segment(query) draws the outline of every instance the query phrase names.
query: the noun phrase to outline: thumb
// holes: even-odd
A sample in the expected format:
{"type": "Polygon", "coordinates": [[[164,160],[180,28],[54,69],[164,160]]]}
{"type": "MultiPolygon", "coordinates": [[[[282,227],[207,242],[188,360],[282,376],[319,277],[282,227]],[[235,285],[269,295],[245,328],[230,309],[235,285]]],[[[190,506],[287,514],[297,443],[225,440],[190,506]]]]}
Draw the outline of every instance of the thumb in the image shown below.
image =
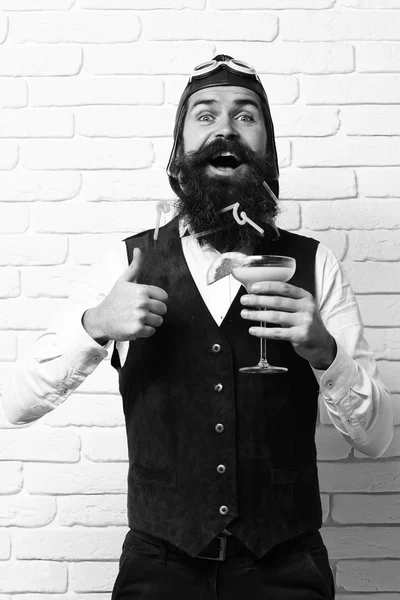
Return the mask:
{"type": "Polygon", "coordinates": [[[135,283],[139,276],[140,271],[142,264],[142,253],[139,248],[135,248],[133,252],[133,259],[130,264],[118,279],[119,282],[130,282],[135,283]]]}

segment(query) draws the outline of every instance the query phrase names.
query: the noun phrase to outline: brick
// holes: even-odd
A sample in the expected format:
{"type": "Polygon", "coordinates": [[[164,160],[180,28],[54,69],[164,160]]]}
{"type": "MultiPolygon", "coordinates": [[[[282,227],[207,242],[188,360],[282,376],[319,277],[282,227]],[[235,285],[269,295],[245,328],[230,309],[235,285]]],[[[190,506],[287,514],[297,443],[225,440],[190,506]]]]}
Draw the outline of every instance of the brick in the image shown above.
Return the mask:
{"type": "MultiPolygon", "coordinates": [[[[111,592],[118,573],[118,561],[112,562],[90,562],[72,563],[70,567],[70,587],[77,593],[85,593],[84,597],[86,600],[86,593],[91,592],[111,592]]],[[[120,541],[122,546],[123,537],[120,541]]]]}
{"type": "Polygon", "coordinates": [[[332,497],[331,515],[334,522],[341,524],[400,524],[400,495],[396,494],[369,495],[365,494],[334,494],[332,497]]]}
{"type": "Polygon", "coordinates": [[[48,325],[49,315],[61,309],[63,300],[43,299],[30,299],[18,298],[16,299],[6,300],[0,301],[0,329],[35,330],[45,329],[48,325]]]}
{"type": "Polygon", "coordinates": [[[76,595],[56,594],[33,594],[13,595],[12,597],[5,599],[0,595],[0,600],[79,600],[99,600],[109,600],[110,596],[105,594],[100,593],[98,594],[86,594],[82,597],[77,597],[76,595]]]}
{"type": "Polygon", "coordinates": [[[345,200],[339,203],[313,202],[304,203],[302,208],[303,222],[303,226],[313,230],[324,230],[333,229],[354,230],[396,229],[400,228],[400,221],[399,200],[379,200],[371,199],[369,200],[353,200],[349,202],[345,200]]]}
{"type": "Polygon", "coordinates": [[[349,75],[333,75],[329,77],[309,76],[305,76],[302,80],[302,97],[304,102],[309,105],[318,104],[331,104],[335,105],[360,104],[398,104],[400,101],[400,75],[387,75],[383,74],[375,75],[367,75],[351,74],[349,75]]]}
{"type": "Polygon", "coordinates": [[[380,360],[378,364],[380,373],[383,381],[390,392],[400,392],[400,383],[398,375],[399,371],[399,363],[394,361],[380,360]]]}
{"type": "Polygon", "coordinates": [[[339,166],[372,166],[385,165],[392,166],[400,164],[400,155],[395,151],[398,147],[398,140],[394,137],[366,137],[349,137],[344,139],[335,137],[305,139],[299,138],[293,141],[294,156],[298,166],[305,167],[328,166],[326,167],[339,166]]]}
{"type": "MultiPolygon", "coordinates": [[[[271,43],[253,42],[249,41],[245,43],[233,41],[216,43],[216,53],[226,53],[255,66],[258,73],[293,74],[297,73],[316,74],[349,73],[355,70],[354,49],[351,44],[329,43],[295,43],[275,41],[271,43]]],[[[253,14],[253,19],[257,19],[256,14],[253,14]]]]}
{"type": "MultiPolygon", "coordinates": [[[[389,594],[391,593],[385,594],[368,594],[368,596],[355,594],[347,595],[335,595],[335,600],[400,600],[399,595],[397,594],[389,594]]],[[[21,599],[24,600],[26,599],[21,599]]]]}
{"type": "Polygon", "coordinates": [[[6,497],[0,497],[0,526],[5,527],[9,526],[18,527],[42,527],[49,524],[53,521],[57,511],[56,502],[54,498],[44,497],[37,498],[30,496],[16,496],[6,497]]]}
{"type": "MultiPolygon", "coordinates": [[[[2,331],[4,332],[0,332],[0,361],[14,361],[17,357],[17,338],[15,334],[11,332],[6,332],[2,331]]],[[[1,275],[0,280],[3,279],[1,275]]]]}
{"type": "Polygon", "coordinates": [[[331,250],[340,261],[342,261],[346,255],[348,243],[347,240],[347,236],[344,232],[338,231],[326,231],[320,232],[310,231],[305,229],[298,232],[308,237],[312,237],[318,240],[325,246],[331,250]]]}
{"type": "Polygon", "coordinates": [[[61,14],[53,11],[49,13],[42,12],[38,13],[27,13],[13,14],[9,16],[10,22],[8,41],[12,43],[95,43],[135,42],[139,38],[141,30],[140,20],[137,16],[126,11],[122,13],[90,13],[78,12],[61,14]]]}
{"type": "Polygon", "coordinates": [[[357,178],[360,194],[367,197],[389,197],[400,198],[400,170],[396,167],[369,167],[367,168],[357,168],[357,178]]]}
{"type": "Polygon", "coordinates": [[[30,235],[27,234],[23,235],[5,235],[0,238],[0,265],[39,265],[60,264],[65,261],[68,252],[67,241],[64,237],[60,236],[30,235]]]}
{"type": "Polygon", "coordinates": [[[20,151],[21,155],[21,166],[33,170],[82,169],[144,168],[150,166],[153,161],[153,153],[150,141],[137,139],[133,140],[95,140],[75,139],[73,140],[30,141],[22,144],[20,151]]]}
{"type": "Polygon", "coordinates": [[[277,151],[279,168],[285,168],[291,165],[292,161],[292,149],[290,140],[286,139],[276,139],[276,147],[277,151]]]}
{"type": "Polygon", "coordinates": [[[32,298],[44,297],[57,298],[68,298],[75,290],[87,272],[87,268],[79,266],[64,266],[56,268],[50,267],[33,268],[23,269],[21,286],[23,295],[32,298]]]}
{"type": "Polygon", "coordinates": [[[165,9],[169,8],[174,9],[204,9],[206,0],[81,0],[81,8],[86,9],[127,9],[131,8],[136,10],[165,9]]]}
{"type": "Polygon", "coordinates": [[[400,261],[400,241],[398,231],[393,231],[379,230],[377,231],[356,231],[352,232],[349,238],[350,241],[349,246],[348,258],[354,261],[366,261],[370,260],[379,261],[400,261]]]}
{"type": "Polygon", "coordinates": [[[162,104],[164,95],[162,79],[143,77],[126,78],[122,77],[88,77],[83,75],[76,78],[67,78],[59,79],[49,78],[33,79],[29,81],[30,101],[33,106],[76,106],[113,104],[118,105],[138,105],[142,104],[155,105],[162,104]]]}
{"type": "Polygon", "coordinates": [[[400,492],[400,472],[399,461],[386,461],[382,462],[376,461],[358,461],[352,463],[348,462],[338,463],[324,462],[320,462],[318,466],[320,486],[321,491],[327,493],[350,492],[375,493],[390,492],[400,492]]]}
{"type": "Polygon", "coordinates": [[[381,42],[373,42],[369,43],[363,44],[356,48],[356,58],[357,70],[360,72],[365,73],[400,72],[400,51],[397,44],[381,42]]]}
{"type": "Polygon", "coordinates": [[[330,502],[329,495],[325,494],[321,494],[321,501],[322,507],[323,517],[322,519],[324,524],[327,520],[329,515],[330,506],[330,502]]]}
{"type": "MultiPolygon", "coordinates": [[[[17,494],[22,488],[23,481],[22,480],[22,463],[18,462],[2,462],[1,465],[0,491],[0,495],[7,494],[17,494]]],[[[0,577],[1,580],[1,574],[0,577]]]]}
{"type": "Polygon", "coordinates": [[[350,561],[338,561],[336,568],[336,577],[337,585],[349,591],[379,592],[390,591],[397,591],[400,587],[400,562],[397,560],[382,560],[378,561],[358,560],[352,560],[350,561]]]}
{"type": "MultiPolygon", "coordinates": [[[[7,267],[5,268],[0,268],[0,298],[10,298],[19,296],[20,292],[20,277],[19,270],[17,269],[7,267]]],[[[0,248],[1,246],[1,242],[2,238],[0,238],[0,248]]]]}
{"type": "Polygon", "coordinates": [[[0,560],[7,560],[10,558],[11,552],[11,541],[9,535],[3,531],[0,537],[0,560]]]}
{"type": "Polygon", "coordinates": [[[126,434],[124,426],[119,428],[115,428],[111,431],[107,430],[99,431],[94,430],[86,431],[82,431],[81,435],[82,443],[82,452],[84,457],[90,461],[99,462],[113,462],[128,461],[128,456],[126,434]]]}
{"type": "MultiPolygon", "coordinates": [[[[393,438],[388,448],[382,456],[382,458],[389,458],[396,457],[400,456],[400,429],[395,427],[393,438]]],[[[355,450],[354,456],[358,459],[365,459],[366,456],[359,452],[355,450]]]]}
{"type": "Polygon", "coordinates": [[[58,501],[58,515],[60,524],[69,527],[79,525],[90,527],[121,526],[127,526],[127,515],[126,498],[122,495],[107,495],[101,496],[94,495],[90,496],[78,496],[60,497],[58,501]]]}
{"type": "Polygon", "coordinates": [[[378,262],[374,261],[360,262],[354,262],[346,261],[345,264],[346,271],[350,280],[355,293],[400,293],[400,281],[398,277],[399,269],[398,263],[394,262],[378,262]]]}
{"type": "Polygon", "coordinates": [[[148,201],[124,202],[82,204],[79,208],[79,219],[77,219],[77,204],[71,204],[36,206],[32,208],[32,219],[36,231],[43,232],[85,233],[89,231],[96,232],[139,232],[154,226],[156,215],[155,202],[148,201]]]}
{"type": "Polygon", "coordinates": [[[86,200],[91,201],[97,201],[101,200],[112,201],[153,200],[174,200],[176,197],[170,186],[168,178],[165,169],[152,169],[129,171],[118,171],[118,170],[98,172],[88,172],[83,174],[83,194],[86,200]]]}
{"type": "Polygon", "coordinates": [[[206,61],[213,54],[213,44],[206,42],[185,42],[161,43],[144,41],[139,44],[126,45],[122,44],[117,45],[90,47],[85,48],[85,68],[87,72],[99,75],[119,75],[130,74],[134,75],[181,74],[188,76],[192,71],[194,66],[206,61]]]}
{"type": "Polygon", "coordinates": [[[44,46],[14,46],[8,45],[0,48],[0,75],[15,76],[52,76],[75,75],[80,71],[82,64],[82,50],[78,47],[52,47],[50,52],[48,47],[44,46]]]}
{"type": "Polygon", "coordinates": [[[118,243],[122,243],[123,236],[120,234],[108,234],[103,233],[99,234],[85,234],[71,235],[69,241],[69,255],[74,264],[87,265],[91,265],[105,249],[112,246],[115,247],[118,243]]]}
{"type": "Polygon", "coordinates": [[[319,41],[370,40],[400,40],[400,13],[396,11],[373,11],[363,12],[347,10],[349,11],[331,11],[319,12],[308,11],[288,13],[283,13],[280,19],[280,39],[291,41],[319,41]]]}
{"type": "Polygon", "coordinates": [[[22,110],[2,110],[0,113],[0,137],[5,138],[17,138],[34,137],[38,138],[47,137],[53,137],[57,138],[72,137],[74,133],[74,125],[72,112],[41,110],[33,110],[27,109],[23,111],[22,110]]]}
{"type": "Polygon", "coordinates": [[[398,0],[337,0],[336,4],[339,7],[345,7],[363,9],[372,9],[376,8],[383,9],[395,9],[399,8],[398,0]]]}
{"type": "Polygon", "coordinates": [[[48,562],[32,560],[28,562],[11,562],[4,564],[0,564],[0,589],[4,592],[17,592],[21,593],[34,591],[37,592],[67,592],[67,566],[64,564],[59,564],[55,562],[48,562]]]}
{"type": "Polygon", "coordinates": [[[49,494],[53,495],[60,494],[126,494],[126,480],[128,467],[125,463],[105,464],[99,464],[57,465],[51,464],[43,465],[27,463],[25,467],[24,481],[26,490],[33,494],[49,494]]]}
{"type": "Polygon", "coordinates": [[[400,425],[400,395],[398,394],[392,394],[391,396],[394,424],[396,425],[400,425]]]}
{"type": "Polygon", "coordinates": [[[337,132],[339,128],[338,109],[331,107],[306,107],[294,106],[292,107],[276,107],[273,112],[273,118],[276,136],[279,137],[299,137],[308,136],[323,137],[333,135],[337,132]]]}
{"type": "Polygon", "coordinates": [[[280,228],[291,230],[293,231],[299,229],[300,225],[300,207],[298,203],[289,201],[285,201],[280,203],[279,207],[280,211],[277,220],[277,226],[282,227],[280,228]]]}
{"type": "Polygon", "coordinates": [[[278,20],[275,15],[259,11],[255,19],[254,14],[243,11],[222,13],[210,11],[205,12],[177,11],[154,12],[146,11],[141,18],[143,30],[143,38],[147,40],[162,41],[189,40],[230,40],[235,39],[249,41],[253,40],[271,42],[278,34],[278,20]]]}
{"type": "Polygon", "coordinates": [[[101,136],[108,137],[154,137],[171,136],[173,132],[176,110],[173,106],[162,106],[160,107],[96,107],[84,108],[77,110],[75,114],[77,134],[90,137],[97,137],[101,136]]]}
{"type": "Polygon", "coordinates": [[[365,296],[361,295],[358,298],[358,302],[361,312],[363,320],[365,326],[376,327],[389,327],[400,326],[400,299],[397,295],[369,295],[365,296]]]}
{"type": "Polygon", "coordinates": [[[361,136],[374,135],[380,136],[387,135],[400,135],[400,106],[349,106],[340,108],[340,115],[341,127],[347,135],[363,135],[361,136]]]}
{"type": "Polygon", "coordinates": [[[99,529],[91,528],[74,527],[73,529],[64,529],[60,528],[49,530],[42,529],[33,531],[15,532],[13,536],[13,547],[17,559],[63,560],[111,560],[117,556],[120,550],[121,537],[123,537],[122,528],[103,528],[99,529]]]}
{"type": "Polygon", "coordinates": [[[20,79],[8,79],[4,78],[0,80],[1,93],[0,98],[0,108],[18,108],[27,106],[28,99],[27,90],[27,82],[20,79]]]}
{"type": "Polygon", "coordinates": [[[18,160],[18,146],[15,142],[9,141],[0,141],[0,170],[9,170],[13,169],[16,165],[18,160]]]}
{"type": "Polygon", "coordinates": [[[319,425],[316,430],[316,434],[315,438],[317,450],[317,458],[324,461],[337,460],[347,458],[351,452],[351,448],[349,445],[334,427],[319,425]]]}
{"type": "MultiPolygon", "coordinates": [[[[297,77],[288,75],[261,75],[260,77],[269,99],[270,105],[290,104],[294,103],[298,97],[299,93],[299,87],[297,77]]],[[[165,82],[165,90],[166,102],[170,104],[177,105],[188,80],[188,76],[175,76],[171,75],[165,82]]]]}
{"type": "Polygon", "coordinates": [[[26,462],[36,461],[39,462],[68,462],[75,463],[79,461],[80,457],[80,437],[69,431],[56,431],[50,428],[46,429],[39,427],[32,427],[22,431],[18,430],[2,431],[2,442],[0,450],[0,460],[22,460],[26,462]]]}
{"type": "Polygon", "coordinates": [[[398,543],[399,535],[399,528],[395,527],[361,527],[353,526],[351,527],[324,527],[322,531],[323,538],[328,550],[328,553],[331,559],[348,558],[400,558],[400,547],[398,543]]]}
{"type": "Polygon", "coordinates": [[[280,199],[289,200],[322,200],[320,199],[332,200],[346,198],[353,198],[357,196],[357,185],[354,170],[345,168],[337,169],[322,168],[314,169],[300,169],[292,168],[283,171],[280,177],[280,199]]]}
{"type": "MultiPolygon", "coordinates": [[[[330,8],[335,4],[335,0],[251,0],[246,3],[246,10],[253,9],[272,9],[276,10],[293,9],[323,9],[330,8]]],[[[211,7],[220,10],[243,9],[243,4],[242,0],[211,0],[209,3],[211,7]]]]}
{"type": "Polygon", "coordinates": [[[366,329],[364,333],[367,340],[374,353],[375,357],[380,360],[400,360],[400,331],[397,329],[388,329],[372,328],[370,329],[366,329]]]}
{"type": "Polygon", "coordinates": [[[16,168],[9,172],[2,174],[0,181],[0,201],[21,202],[41,200],[56,201],[60,201],[74,198],[78,193],[81,187],[81,175],[77,172],[32,172],[16,168]]]}
{"type": "Polygon", "coordinates": [[[35,0],[34,5],[31,0],[0,0],[0,10],[15,11],[19,11],[26,10],[30,11],[41,10],[67,10],[71,8],[74,4],[76,0],[35,0]]]}
{"type": "Polygon", "coordinates": [[[123,426],[125,422],[122,407],[122,403],[119,394],[112,395],[106,394],[95,395],[74,393],[70,401],[63,404],[54,411],[43,417],[43,422],[54,427],[80,426],[93,427],[114,427],[123,426]]]}

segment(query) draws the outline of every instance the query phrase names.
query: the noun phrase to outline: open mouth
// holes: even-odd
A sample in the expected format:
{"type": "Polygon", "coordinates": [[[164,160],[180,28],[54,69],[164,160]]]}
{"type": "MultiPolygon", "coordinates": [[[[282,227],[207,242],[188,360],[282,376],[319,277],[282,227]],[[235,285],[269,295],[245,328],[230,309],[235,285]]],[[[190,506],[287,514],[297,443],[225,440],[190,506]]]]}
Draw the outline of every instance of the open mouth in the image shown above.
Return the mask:
{"type": "Polygon", "coordinates": [[[229,173],[233,171],[243,163],[235,155],[227,152],[225,152],[218,155],[210,160],[210,164],[216,169],[221,172],[229,173]]]}

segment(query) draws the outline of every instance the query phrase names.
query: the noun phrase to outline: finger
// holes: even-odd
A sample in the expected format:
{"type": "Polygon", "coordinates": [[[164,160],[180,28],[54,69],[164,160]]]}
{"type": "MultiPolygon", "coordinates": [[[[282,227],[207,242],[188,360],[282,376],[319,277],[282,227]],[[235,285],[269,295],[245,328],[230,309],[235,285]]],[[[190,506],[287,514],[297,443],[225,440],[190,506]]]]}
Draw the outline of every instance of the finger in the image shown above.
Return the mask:
{"type": "Polygon", "coordinates": [[[289,297],[296,299],[302,298],[309,293],[303,289],[292,285],[288,283],[281,282],[275,281],[267,281],[265,282],[259,282],[251,286],[249,291],[256,294],[277,295],[289,297]]]}
{"type": "Polygon", "coordinates": [[[132,261],[122,274],[117,281],[122,282],[136,282],[138,278],[142,264],[142,253],[139,248],[135,248],[133,253],[133,257],[132,261]]]}
{"type": "Polygon", "coordinates": [[[139,334],[135,336],[135,339],[139,338],[148,338],[152,336],[156,332],[156,328],[153,327],[148,325],[144,325],[139,334]]]}
{"type": "Polygon", "coordinates": [[[144,323],[148,326],[155,328],[160,327],[163,323],[163,319],[160,315],[149,313],[146,318],[144,323]]]}
{"type": "Polygon", "coordinates": [[[168,294],[163,289],[153,285],[149,285],[147,286],[147,290],[149,297],[149,298],[163,302],[166,302],[168,299],[168,294]]]}
{"type": "Polygon", "coordinates": [[[253,321],[262,322],[279,325],[287,327],[295,325],[296,320],[294,314],[285,312],[275,311],[270,311],[264,310],[260,311],[242,310],[240,315],[245,319],[253,321]]]}
{"type": "Polygon", "coordinates": [[[162,316],[166,314],[167,310],[167,306],[163,302],[156,300],[150,299],[149,302],[149,312],[157,315],[161,315],[162,316]]]}
{"type": "Polygon", "coordinates": [[[298,300],[291,298],[280,296],[258,295],[252,294],[242,296],[241,303],[246,306],[257,307],[265,309],[273,309],[281,311],[291,312],[295,312],[298,310],[299,306],[298,300]]]}
{"type": "Polygon", "coordinates": [[[250,334],[256,337],[274,340],[278,340],[292,341],[292,328],[284,328],[256,327],[252,327],[248,330],[250,334]]]}

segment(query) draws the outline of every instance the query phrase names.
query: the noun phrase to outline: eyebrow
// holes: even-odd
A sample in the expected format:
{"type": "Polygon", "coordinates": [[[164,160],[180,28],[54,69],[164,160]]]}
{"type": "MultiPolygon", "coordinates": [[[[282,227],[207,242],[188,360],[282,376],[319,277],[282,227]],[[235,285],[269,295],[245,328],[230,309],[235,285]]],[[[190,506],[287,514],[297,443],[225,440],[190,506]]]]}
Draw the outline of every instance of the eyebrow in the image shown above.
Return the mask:
{"type": "MultiPolygon", "coordinates": [[[[234,100],[234,104],[238,107],[242,107],[248,105],[252,106],[258,110],[261,114],[261,110],[259,104],[255,100],[248,98],[250,99],[242,99],[234,100]]],[[[214,99],[197,99],[194,103],[190,110],[192,111],[195,108],[200,105],[205,105],[210,106],[220,103],[214,99]]]]}

